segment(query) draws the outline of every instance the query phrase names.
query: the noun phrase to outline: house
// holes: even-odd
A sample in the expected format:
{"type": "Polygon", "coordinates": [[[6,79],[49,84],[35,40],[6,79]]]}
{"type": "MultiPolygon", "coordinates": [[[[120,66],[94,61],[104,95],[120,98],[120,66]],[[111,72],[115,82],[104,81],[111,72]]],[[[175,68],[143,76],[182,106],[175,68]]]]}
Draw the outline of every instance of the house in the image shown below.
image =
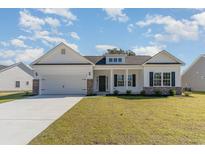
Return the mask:
{"type": "Polygon", "coordinates": [[[205,91],[205,54],[204,54],[200,56],[183,72],[182,77],[182,86],[186,88],[189,88],[194,91],[205,91]]]}
{"type": "Polygon", "coordinates": [[[0,91],[23,91],[32,90],[32,82],[34,74],[33,75],[33,70],[24,64],[20,62],[21,63],[17,63],[10,66],[5,66],[1,65],[0,68],[0,91]]]}
{"type": "Polygon", "coordinates": [[[169,93],[170,89],[176,89],[177,94],[181,94],[181,79],[180,68],[184,63],[166,51],[162,51],[153,56],[143,56],[139,55],[135,56],[128,56],[124,54],[106,54],[102,56],[82,56],[64,43],[61,43],[55,47],[31,64],[36,73],[35,73],[39,83],[35,85],[35,90],[39,88],[39,94],[92,94],[90,93],[102,94],[113,93],[116,89],[121,93],[126,93],[127,90],[131,90],[134,93],[139,93],[143,90],[145,90],[146,94],[153,94],[157,90],[161,90],[163,94],[169,93]]]}

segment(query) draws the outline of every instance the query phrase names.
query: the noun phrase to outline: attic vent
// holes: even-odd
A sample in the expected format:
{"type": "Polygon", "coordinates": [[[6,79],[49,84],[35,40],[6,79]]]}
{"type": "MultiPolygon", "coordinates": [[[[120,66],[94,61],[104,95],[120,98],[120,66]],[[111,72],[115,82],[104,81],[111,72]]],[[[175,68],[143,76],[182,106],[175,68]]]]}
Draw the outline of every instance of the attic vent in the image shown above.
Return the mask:
{"type": "Polygon", "coordinates": [[[61,54],[64,55],[65,55],[66,52],[64,48],[62,49],[61,50],[61,54]]]}

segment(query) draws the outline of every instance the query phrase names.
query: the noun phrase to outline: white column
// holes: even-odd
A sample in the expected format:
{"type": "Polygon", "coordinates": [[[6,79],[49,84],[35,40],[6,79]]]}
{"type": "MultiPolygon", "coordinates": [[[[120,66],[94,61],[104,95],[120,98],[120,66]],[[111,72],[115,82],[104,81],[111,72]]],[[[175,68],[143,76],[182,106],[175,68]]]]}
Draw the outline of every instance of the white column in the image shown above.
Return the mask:
{"type": "Polygon", "coordinates": [[[128,69],[126,69],[125,72],[125,82],[126,90],[128,90],[128,69]]]}
{"type": "Polygon", "coordinates": [[[113,74],[113,70],[111,68],[110,73],[110,92],[112,95],[113,91],[113,78],[114,78],[113,74]]]}

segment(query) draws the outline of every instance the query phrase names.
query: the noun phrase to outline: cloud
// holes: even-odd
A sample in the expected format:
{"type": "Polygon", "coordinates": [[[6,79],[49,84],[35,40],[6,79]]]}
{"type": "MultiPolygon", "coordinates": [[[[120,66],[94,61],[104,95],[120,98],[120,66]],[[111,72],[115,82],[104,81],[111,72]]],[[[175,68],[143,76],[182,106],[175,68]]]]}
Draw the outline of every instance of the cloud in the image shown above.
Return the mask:
{"type": "Polygon", "coordinates": [[[29,46],[25,45],[24,41],[23,41],[19,39],[12,39],[11,42],[12,45],[16,47],[20,47],[25,48],[29,46]]]}
{"type": "Polygon", "coordinates": [[[161,51],[165,48],[167,47],[163,45],[150,45],[148,46],[136,46],[131,50],[133,51],[138,55],[148,55],[152,56],[161,51]]]}
{"type": "Polygon", "coordinates": [[[72,43],[68,43],[67,40],[63,39],[65,38],[55,36],[51,36],[50,33],[51,32],[45,31],[37,31],[34,36],[34,39],[38,39],[42,41],[45,45],[51,46],[51,44],[55,44],[54,45],[58,44],[62,42],[66,43],[66,44],[75,50],[78,51],[78,47],[77,45],[72,43]]]}
{"type": "Polygon", "coordinates": [[[80,39],[79,35],[75,32],[71,32],[70,35],[71,37],[77,40],[81,40],[80,39]]]}
{"type": "Polygon", "coordinates": [[[16,62],[24,62],[26,63],[31,62],[38,58],[44,54],[44,49],[42,48],[34,48],[30,49],[27,49],[22,52],[19,52],[21,53],[16,54],[15,58],[14,58],[16,62]]]}
{"type": "Polygon", "coordinates": [[[11,50],[3,50],[5,51],[0,51],[0,57],[3,58],[10,58],[15,56],[16,55],[15,51],[11,50]]]}
{"type": "Polygon", "coordinates": [[[4,47],[8,47],[9,45],[9,43],[4,41],[0,41],[0,45],[4,47]]]}
{"type": "Polygon", "coordinates": [[[183,20],[177,20],[170,16],[154,15],[147,15],[145,19],[146,20],[138,21],[136,24],[137,26],[142,27],[150,26],[154,24],[161,25],[162,25],[164,29],[164,33],[160,34],[158,34],[154,37],[158,39],[158,41],[174,41],[176,42],[182,39],[187,40],[197,40],[198,38],[198,25],[194,21],[182,19],[183,20]]]}
{"type": "Polygon", "coordinates": [[[1,60],[0,63],[2,65],[8,66],[14,64],[15,62],[11,60],[1,60]]]}
{"type": "Polygon", "coordinates": [[[96,45],[96,47],[95,47],[98,51],[102,51],[103,52],[107,51],[107,49],[119,48],[117,46],[111,45],[107,45],[103,44],[105,45],[96,45]]]}
{"type": "Polygon", "coordinates": [[[108,17],[106,18],[113,20],[113,21],[126,22],[129,20],[129,17],[124,13],[123,12],[124,9],[120,8],[107,8],[103,9],[106,13],[108,17]]]}
{"type": "Polygon", "coordinates": [[[46,14],[52,14],[60,16],[66,19],[66,21],[68,24],[72,24],[73,22],[73,21],[77,20],[77,17],[69,10],[71,9],[56,8],[51,8],[53,9],[49,8],[44,8],[46,9],[39,9],[40,11],[46,14]]]}
{"type": "Polygon", "coordinates": [[[60,21],[59,20],[55,18],[47,17],[46,19],[45,17],[45,22],[52,27],[55,28],[60,26],[60,21]]]}
{"type": "Polygon", "coordinates": [[[0,51],[1,62],[5,64],[9,65],[16,62],[20,62],[29,63],[33,61],[42,55],[43,55],[44,51],[44,49],[42,48],[26,48],[28,49],[20,50],[6,50],[0,51]]]}
{"type": "Polygon", "coordinates": [[[135,26],[133,24],[129,24],[127,27],[128,32],[132,32],[135,26]]]}
{"type": "Polygon", "coordinates": [[[26,10],[22,10],[24,11],[20,11],[20,20],[19,25],[23,27],[24,28],[29,28],[31,30],[38,30],[42,29],[42,26],[45,25],[45,21],[42,19],[32,15],[26,10]]]}

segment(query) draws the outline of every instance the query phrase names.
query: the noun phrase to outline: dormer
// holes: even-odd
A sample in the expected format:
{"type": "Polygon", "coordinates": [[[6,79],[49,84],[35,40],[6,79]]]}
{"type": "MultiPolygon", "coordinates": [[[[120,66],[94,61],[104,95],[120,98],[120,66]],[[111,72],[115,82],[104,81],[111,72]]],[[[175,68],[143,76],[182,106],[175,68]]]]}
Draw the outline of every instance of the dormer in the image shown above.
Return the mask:
{"type": "Polygon", "coordinates": [[[106,60],[106,64],[124,64],[125,62],[125,57],[128,55],[124,54],[105,54],[106,60]]]}

